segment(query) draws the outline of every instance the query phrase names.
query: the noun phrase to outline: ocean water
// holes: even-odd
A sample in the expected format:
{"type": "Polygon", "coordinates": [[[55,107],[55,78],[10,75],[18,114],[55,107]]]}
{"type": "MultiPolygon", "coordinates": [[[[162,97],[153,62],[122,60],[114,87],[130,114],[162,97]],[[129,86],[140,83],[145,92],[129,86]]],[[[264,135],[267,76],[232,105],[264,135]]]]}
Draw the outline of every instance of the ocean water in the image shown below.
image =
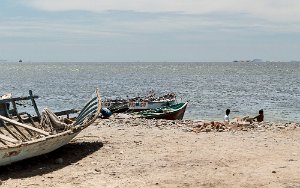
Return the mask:
{"type": "Polygon", "coordinates": [[[230,118],[249,115],[253,116],[257,114],[259,109],[264,109],[266,121],[287,122],[300,122],[300,63],[215,63],[211,63],[0,63],[0,94],[11,93],[15,96],[22,96],[27,95],[30,89],[41,97],[36,101],[40,109],[47,107],[54,111],[82,107],[96,88],[100,88],[102,97],[125,97],[143,96],[153,89],[158,95],[170,92],[176,92],[178,101],[190,101],[184,119],[222,120],[226,109],[231,108],[230,118]]]}

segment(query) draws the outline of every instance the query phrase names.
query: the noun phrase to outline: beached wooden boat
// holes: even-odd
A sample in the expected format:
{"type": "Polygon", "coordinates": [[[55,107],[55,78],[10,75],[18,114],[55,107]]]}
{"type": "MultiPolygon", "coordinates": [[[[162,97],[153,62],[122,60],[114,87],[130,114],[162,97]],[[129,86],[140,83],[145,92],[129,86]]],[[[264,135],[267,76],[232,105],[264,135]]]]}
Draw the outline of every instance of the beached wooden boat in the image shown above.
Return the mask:
{"type": "Polygon", "coordinates": [[[130,112],[131,111],[140,111],[154,109],[161,108],[165,106],[167,106],[174,105],[176,102],[176,94],[174,93],[168,93],[162,96],[158,97],[156,97],[154,92],[151,92],[148,96],[144,97],[137,97],[129,100],[128,107],[130,112]]]}
{"type": "Polygon", "coordinates": [[[139,114],[141,118],[154,119],[160,119],[175,120],[179,120],[183,119],[184,114],[187,106],[188,102],[184,103],[179,103],[174,105],[166,106],[164,107],[151,110],[147,110],[145,111],[139,112],[139,114]]]}
{"type": "Polygon", "coordinates": [[[94,97],[85,105],[76,118],[70,118],[70,115],[77,110],[70,110],[54,113],[46,109],[45,109],[40,116],[34,99],[39,97],[33,96],[31,91],[30,96],[24,97],[1,99],[0,97],[0,112],[2,111],[0,118],[0,166],[9,164],[28,158],[44,154],[52,151],[66,144],[84,129],[93,123],[99,115],[101,107],[101,103],[99,91],[97,90],[94,97]],[[27,101],[31,101],[37,115],[33,117],[27,113],[19,113],[16,107],[16,104],[21,101],[27,101]],[[14,108],[10,109],[8,108],[11,103],[14,108]]]}
{"type": "Polygon", "coordinates": [[[109,101],[102,101],[102,105],[100,105],[104,108],[108,108],[112,113],[122,113],[128,111],[129,107],[128,109],[128,101],[123,99],[119,100],[109,101]]]}
{"type": "Polygon", "coordinates": [[[134,112],[153,109],[160,108],[162,107],[176,104],[176,97],[175,93],[168,93],[162,96],[158,97],[156,97],[154,93],[150,92],[147,96],[141,97],[136,97],[128,99],[117,99],[111,100],[107,99],[103,101],[102,102],[102,107],[106,107],[107,108],[113,113],[134,112]]]}
{"type": "Polygon", "coordinates": [[[166,100],[150,101],[142,101],[130,102],[128,103],[128,107],[129,111],[141,111],[145,110],[161,108],[165,106],[174,105],[176,103],[176,99],[175,98],[171,100],[167,99],[166,100]]]}

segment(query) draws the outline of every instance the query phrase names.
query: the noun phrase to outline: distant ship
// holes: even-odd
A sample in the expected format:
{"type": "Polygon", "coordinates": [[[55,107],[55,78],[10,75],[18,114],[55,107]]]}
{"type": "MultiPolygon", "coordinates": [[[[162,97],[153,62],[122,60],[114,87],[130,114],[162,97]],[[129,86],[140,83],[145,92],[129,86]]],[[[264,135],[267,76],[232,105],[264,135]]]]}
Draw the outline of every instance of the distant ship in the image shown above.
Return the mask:
{"type": "Polygon", "coordinates": [[[265,62],[261,59],[254,59],[250,62],[256,63],[260,63],[265,62]]]}
{"type": "Polygon", "coordinates": [[[254,59],[252,60],[235,60],[232,62],[237,62],[246,63],[244,62],[249,63],[249,62],[256,63],[261,63],[266,62],[260,59],[254,59]]]}
{"type": "Polygon", "coordinates": [[[21,60],[20,58],[19,63],[22,63],[22,59],[21,60]]]}

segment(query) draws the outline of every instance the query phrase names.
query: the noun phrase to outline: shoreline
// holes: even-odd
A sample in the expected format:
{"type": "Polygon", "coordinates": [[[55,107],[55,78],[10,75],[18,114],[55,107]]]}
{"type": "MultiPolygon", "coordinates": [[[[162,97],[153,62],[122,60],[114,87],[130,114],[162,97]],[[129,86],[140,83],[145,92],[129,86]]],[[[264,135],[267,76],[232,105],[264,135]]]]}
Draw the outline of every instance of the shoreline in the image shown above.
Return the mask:
{"type": "MultiPolygon", "coordinates": [[[[215,118],[205,118],[201,119],[194,117],[185,118],[184,116],[183,120],[192,121],[210,121],[208,122],[214,121],[221,122],[223,121],[222,118],[219,117],[215,118]]],[[[300,122],[296,121],[297,120],[293,121],[288,121],[283,119],[273,120],[269,118],[268,119],[268,120],[264,122],[276,124],[300,124],[300,122]]],[[[235,116],[232,118],[230,119],[232,120],[236,119],[240,119],[242,117],[247,117],[248,115],[246,116],[235,116]]]]}
{"type": "Polygon", "coordinates": [[[300,170],[300,124],[282,124],[266,122],[253,126],[245,125],[230,129],[224,129],[212,127],[209,121],[176,120],[163,120],[122,118],[115,116],[110,119],[98,119],[96,123],[81,132],[72,142],[61,148],[48,154],[26,160],[1,168],[0,175],[0,187],[111,187],[225,187],[300,187],[300,180],[299,176],[300,170]],[[206,123],[205,129],[198,130],[206,123]]]}
{"type": "Polygon", "coordinates": [[[249,122],[245,122],[238,120],[241,118],[233,118],[226,126],[225,123],[221,121],[209,120],[195,120],[191,119],[175,120],[155,119],[151,119],[137,118],[134,116],[129,115],[120,113],[121,114],[115,114],[107,119],[101,119],[101,121],[98,121],[100,125],[106,122],[110,122],[118,124],[130,124],[134,126],[154,126],[159,127],[168,126],[185,127],[196,132],[209,132],[214,130],[219,132],[228,131],[248,130],[279,129],[294,129],[300,127],[300,123],[286,122],[272,122],[268,121],[258,122],[254,122],[250,124],[249,122]]]}

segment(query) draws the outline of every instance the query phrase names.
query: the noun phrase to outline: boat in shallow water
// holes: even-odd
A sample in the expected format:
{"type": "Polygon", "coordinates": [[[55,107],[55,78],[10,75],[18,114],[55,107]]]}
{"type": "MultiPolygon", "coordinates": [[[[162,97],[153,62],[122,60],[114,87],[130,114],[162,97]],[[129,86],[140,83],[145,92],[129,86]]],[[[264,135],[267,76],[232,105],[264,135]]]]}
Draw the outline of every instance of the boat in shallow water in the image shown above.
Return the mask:
{"type": "Polygon", "coordinates": [[[163,107],[150,110],[142,111],[138,113],[139,117],[143,118],[152,119],[158,119],[177,120],[182,120],[184,116],[184,115],[188,102],[184,102],[186,103],[180,103],[173,105],[163,107]]]}
{"type": "Polygon", "coordinates": [[[70,115],[78,111],[75,110],[68,110],[54,113],[45,108],[41,115],[40,114],[36,105],[35,100],[38,96],[33,96],[31,90],[29,97],[5,98],[0,98],[0,166],[7,165],[21,160],[48,153],[68,143],[85,128],[94,123],[100,113],[101,105],[100,95],[98,89],[90,101],[85,105],[77,116],[71,119],[70,115]],[[23,101],[31,101],[36,113],[36,116],[32,116],[26,112],[19,112],[17,108],[17,104],[23,101]]]}

